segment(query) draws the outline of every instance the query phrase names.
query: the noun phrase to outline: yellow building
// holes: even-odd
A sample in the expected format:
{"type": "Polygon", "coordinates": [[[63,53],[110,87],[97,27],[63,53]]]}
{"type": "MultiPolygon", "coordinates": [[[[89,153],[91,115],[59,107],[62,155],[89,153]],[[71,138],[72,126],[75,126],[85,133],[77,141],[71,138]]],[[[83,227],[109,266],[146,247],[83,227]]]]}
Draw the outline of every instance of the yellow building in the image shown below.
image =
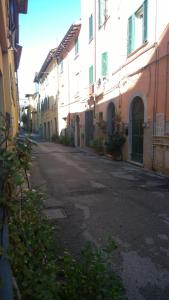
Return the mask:
{"type": "Polygon", "coordinates": [[[27,13],[28,0],[1,0],[0,3],[0,111],[7,119],[10,123],[11,135],[15,136],[18,130],[19,103],[18,90],[18,84],[17,71],[19,64],[22,48],[19,44],[19,13],[27,13]]]}

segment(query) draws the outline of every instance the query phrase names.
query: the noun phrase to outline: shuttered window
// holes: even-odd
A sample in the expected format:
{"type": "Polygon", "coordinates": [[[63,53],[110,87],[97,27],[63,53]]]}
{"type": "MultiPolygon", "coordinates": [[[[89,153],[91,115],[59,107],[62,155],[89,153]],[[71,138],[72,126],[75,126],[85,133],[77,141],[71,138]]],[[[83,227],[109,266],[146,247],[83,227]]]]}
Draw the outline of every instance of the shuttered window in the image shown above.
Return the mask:
{"type": "Polygon", "coordinates": [[[91,16],[89,18],[89,43],[93,38],[93,16],[91,13],[91,16]]]}
{"type": "Polygon", "coordinates": [[[128,40],[127,49],[127,53],[129,54],[135,49],[139,47],[144,43],[147,42],[148,30],[148,0],[145,0],[142,5],[128,20],[128,37],[127,42],[128,40]]]}
{"type": "Polygon", "coordinates": [[[102,64],[101,68],[102,76],[106,76],[108,73],[108,54],[109,53],[105,52],[103,53],[102,54],[101,62],[102,64]]]}
{"type": "Polygon", "coordinates": [[[128,41],[127,48],[127,53],[129,54],[134,50],[135,34],[135,15],[133,15],[129,17],[128,22],[128,36],[127,43],[128,41]]]}
{"type": "Polygon", "coordinates": [[[105,0],[98,0],[98,25],[99,29],[104,23],[105,21],[105,0]]]}
{"type": "Polygon", "coordinates": [[[93,66],[94,65],[90,66],[89,71],[89,85],[93,84],[93,66]]]}
{"type": "Polygon", "coordinates": [[[143,4],[143,13],[144,11],[143,18],[143,43],[147,41],[147,37],[148,21],[148,0],[145,0],[143,4]]]}

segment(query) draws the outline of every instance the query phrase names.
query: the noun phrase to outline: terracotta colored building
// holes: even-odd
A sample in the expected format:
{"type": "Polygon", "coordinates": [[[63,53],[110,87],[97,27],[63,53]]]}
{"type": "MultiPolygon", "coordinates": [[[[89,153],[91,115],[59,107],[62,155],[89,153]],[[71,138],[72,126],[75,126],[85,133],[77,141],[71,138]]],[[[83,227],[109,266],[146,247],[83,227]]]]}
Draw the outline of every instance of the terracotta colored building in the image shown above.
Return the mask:
{"type": "MultiPolygon", "coordinates": [[[[167,12],[167,2],[158,0],[114,1],[98,0],[100,1],[86,1],[81,0],[81,18],[82,26],[79,41],[81,52],[79,54],[87,59],[82,59],[83,63],[82,69],[84,74],[83,78],[87,78],[86,74],[88,73],[88,84],[89,88],[88,93],[89,104],[88,111],[92,111],[91,118],[91,124],[93,124],[93,133],[89,139],[97,138],[100,135],[98,125],[100,120],[105,121],[106,125],[103,142],[111,138],[114,128],[113,123],[117,114],[121,115],[121,119],[124,129],[126,137],[126,142],[123,149],[123,158],[128,161],[140,164],[147,168],[158,170],[169,173],[169,111],[168,70],[169,66],[168,57],[169,29],[168,25],[169,19],[167,12]]],[[[87,127],[85,124],[85,136],[87,133],[87,127]]]]}

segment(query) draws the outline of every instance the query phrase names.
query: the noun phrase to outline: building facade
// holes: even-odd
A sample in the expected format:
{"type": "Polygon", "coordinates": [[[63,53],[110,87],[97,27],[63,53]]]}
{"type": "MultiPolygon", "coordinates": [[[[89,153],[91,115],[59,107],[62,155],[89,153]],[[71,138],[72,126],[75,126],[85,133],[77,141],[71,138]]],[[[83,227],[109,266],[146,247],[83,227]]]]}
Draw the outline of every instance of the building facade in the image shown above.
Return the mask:
{"type": "Polygon", "coordinates": [[[19,64],[22,47],[19,44],[19,13],[27,13],[27,8],[28,0],[1,0],[0,3],[0,111],[6,118],[10,125],[10,132],[12,136],[15,136],[18,131],[19,111],[19,103],[18,86],[17,71],[19,64]]]}
{"type": "Polygon", "coordinates": [[[36,75],[34,81],[36,84],[36,91],[37,113],[37,127],[40,135],[46,139],[51,140],[53,136],[58,135],[58,103],[57,99],[58,95],[58,86],[57,82],[58,80],[57,71],[58,73],[57,67],[57,63],[56,59],[54,55],[57,49],[52,49],[48,54],[42,66],[40,71],[36,75]]]}
{"type": "Polygon", "coordinates": [[[123,149],[123,159],[143,166],[147,168],[161,171],[165,173],[169,173],[169,97],[168,84],[169,64],[168,59],[169,43],[169,20],[167,12],[167,2],[163,0],[137,0],[133,1],[119,0],[114,1],[106,0],[81,0],[81,20],[79,24],[72,25],[56,50],[54,55],[57,62],[57,78],[56,83],[58,91],[57,97],[58,105],[58,133],[60,134],[65,128],[69,128],[73,135],[75,146],[89,146],[94,139],[100,139],[104,145],[110,142],[115,129],[116,119],[120,121],[126,140],[123,149]]]}

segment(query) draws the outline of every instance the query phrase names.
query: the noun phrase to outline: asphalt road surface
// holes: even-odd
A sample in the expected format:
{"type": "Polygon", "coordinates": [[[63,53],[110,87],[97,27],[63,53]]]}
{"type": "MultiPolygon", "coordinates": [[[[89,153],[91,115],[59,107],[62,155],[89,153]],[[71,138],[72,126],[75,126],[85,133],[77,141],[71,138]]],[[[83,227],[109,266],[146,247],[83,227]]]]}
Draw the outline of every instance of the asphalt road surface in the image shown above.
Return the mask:
{"type": "Polygon", "coordinates": [[[33,186],[43,191],[46,196],[44,213],[52,220],[56,221],[58,225],[58,235],[64,247],[77,256],[81,248],[87,239],[100,248],[106,244],[107,238],[111,236],[118,243],[118,248],[112,256],[113,266],[123,280],[127,296],[129,300],[169,300],[169,178],[158,175],[154,173],[124,162],[118,162],[112,161],[100,156],[95,155],[88,151],[83,151],[79,149],[46,142],[42,142],[34,149],[33,160],[33,165],[31,175],[31,179],[33,186]]]}

